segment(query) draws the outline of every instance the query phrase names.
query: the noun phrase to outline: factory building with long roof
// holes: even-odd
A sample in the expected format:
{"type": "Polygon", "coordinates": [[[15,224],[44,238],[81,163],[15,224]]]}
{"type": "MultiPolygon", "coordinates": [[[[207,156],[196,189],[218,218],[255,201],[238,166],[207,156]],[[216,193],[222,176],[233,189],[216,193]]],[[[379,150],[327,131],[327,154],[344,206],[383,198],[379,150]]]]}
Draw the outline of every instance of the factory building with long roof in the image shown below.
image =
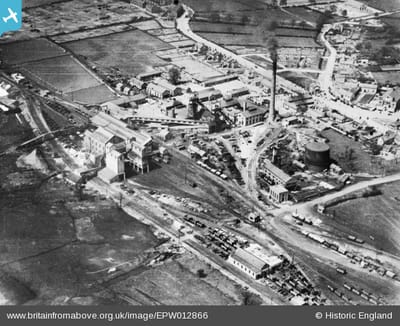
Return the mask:
{"type": "Polygon", "coordinates": [[[105,156],[112,151],[118,151],[125,156],[125,161],[131,164],[135,169],[135,170],[143,173],[149,170],[149,159],[153,152],[153,142],[151,136],[128,128],[127,124],[103,112],[101,112],[91,118],[91,123],[97,128],[93,131],[87,130],[85,133],[84,147],[96,158],[103,156],[105,156]]]}

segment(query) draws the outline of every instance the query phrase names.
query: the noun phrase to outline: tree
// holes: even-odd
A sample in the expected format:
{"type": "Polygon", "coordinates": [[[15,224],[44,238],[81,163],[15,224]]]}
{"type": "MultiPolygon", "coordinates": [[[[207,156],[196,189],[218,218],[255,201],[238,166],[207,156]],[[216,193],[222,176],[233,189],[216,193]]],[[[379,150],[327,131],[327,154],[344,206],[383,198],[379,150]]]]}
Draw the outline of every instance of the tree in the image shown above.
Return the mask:
{"type": "Polygon", "coordinates": [[[197,272],[197,274],[199,278],[203,278],[207,277],[207,275],[203,269],[199,269],[197,272]]]}
{"type": "Polygon", "coordinates": [[[281,6],[286,6],[287,4],[287,0],[281,0],[280,3],[281,6]]]}
{"type": "Polygon", "coordinates": [[[372,45],[371,42],[366,42],[364,46],[366,50],[371,50],[372,49],[372,45]]]}
{"type": "Polygon", "coordinates": [[[179,82],[181,77],[180,70],[178,68],[174,67],[172,67],[169,71],[169,78],[172,84],[177,85],[179,82]]]}
{"type": "Polygon", "coordinates": [[[348,12],[345,8],[342,12],[342,16],[347,17],[348,16],[348,12]]]}
{"type": "Polygon", "coordinates": [[[234,18],[232,14],[230,13],[228,13],[225,18],[227,22],[233,22],[234,18]]]}
{"type": "Polygon", "coordinates": [[[250,18],[246,15],[243,15],[241,18],[241,23],[245,25],[249,23],[250,22],[250,18]]]}
{"type": "Polygon", "coordinates": [[[213,12],[210,16],[210,20],[213,22],[219,22],[221,18],[219,13],[217,12],[213,12]]]}

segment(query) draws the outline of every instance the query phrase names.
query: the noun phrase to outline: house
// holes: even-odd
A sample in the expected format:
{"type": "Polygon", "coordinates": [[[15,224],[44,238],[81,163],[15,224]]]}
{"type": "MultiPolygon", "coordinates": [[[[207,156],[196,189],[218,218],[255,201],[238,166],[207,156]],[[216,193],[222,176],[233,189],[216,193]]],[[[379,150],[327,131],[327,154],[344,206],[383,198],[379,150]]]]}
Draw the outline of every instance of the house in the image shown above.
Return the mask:
{"type": "Polygon", "coordinates": [[[220,84],[224,83],[238,79],[238,76],[236,75],[223,75],[225,76],[220,76],[211,78],[206,80],[202,82],[202,86],[207,87],[211,87],[220,84]]]}
{"type": "Polygon", "coordinates": [[[359,92],[363,94],[368,94],[375,95],[377,91],[378,87],[377,83],[373,82],[369,83],[359,83],[359,92]]]}
{"type": "Polygon", "coordinates": [[[208,88],[197,92],[196,94],[198,99],[200,102],[204,102],[211,101],[219,99],[223,97],[222,93],[220,91],[213,88],[208,88]]]}
{"type": "Polygon", "coordinates": [[[274,202],[279,203],[285,202],[288,201],[289,197],[289,192],[283,185],[279,184],[278,185],[274,185],[269,188],[269,196],[274,202]]]}
{"type": "Polygon", "coordinates": [[[272,272],[278,268],[283,263],[283,259],[277,256],[268,254],[265,249],[257,245],[253,244],[246,248],[239,248],[228,257],[228,261],[236,267],[254,279],[258,279],[272,272]]]}
{"type": "Polygon", "coordinates": [[[286,118],[282,120],[282,126],[285,127],[286,127],[298,124],[301,122],[301,118],[300,120],[299,118],[295,116],[291,116],[291,117],[286,118]]]}
{"type": "Polygon", "coordinates": [[[299,96],[292,96],[288,98],[285,98],[284,104],[284,108],[287,110],[291,110],[295,111],[302,110],[306,111],[309,109],[313,109],[315,106],[314,100],[312,96],[310,95],[301,95],[299,96]]]}
{"type": "Polygon", "coordinates": [[[157,78],[152,82],[163,87],[168,90],[171,96],[178,96],[182,94],[183,92],[182,88],[176,85],[174,85],[167,80],[162,78],[157,78]]]}
{"type": "Polygon", "coordinates": [[[129,80],[129,84],[134,87],[135,87],[140,90],[146,90],[148,83],[133,77],[129,80]]]}
{"type": "Polygon", "coordinates": [[[138,79],[143,82],[147,82],[153,80],[153,79],[161,76],[162,74],[162,72],[160,71],[153,71],[146,73],[142,73],[136,76],[137,78],[138,79]]]}
{"type": "Polygon", "coordinates": [[[171,132],[167,129],[163,129],[158,133],[158,137],[164,141],[165,142],[170,140],[173,139],[173,136],[171,132]]]}
{"type": "Polygon", "coordinates": [[[163,86],[153,83],[149,83],[151,84],[148,84],[146,91],[149,96],[158,97],[156,98],[163,99],[168,97],[172,95],[171,94],[169,90],[163,86]]]}

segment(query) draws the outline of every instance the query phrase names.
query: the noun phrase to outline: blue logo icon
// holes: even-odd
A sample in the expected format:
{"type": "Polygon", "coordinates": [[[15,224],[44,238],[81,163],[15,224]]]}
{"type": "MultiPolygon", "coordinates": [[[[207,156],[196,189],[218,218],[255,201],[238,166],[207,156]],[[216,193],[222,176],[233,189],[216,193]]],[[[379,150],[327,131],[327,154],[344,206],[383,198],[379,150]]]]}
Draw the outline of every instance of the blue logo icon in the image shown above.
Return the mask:
{"type": "Polygon", "coordinates": [[[10,31],[15,31],[21,28],[22,24],[22,0],[0,0],[0,37],[4,33],[10,31]]]}

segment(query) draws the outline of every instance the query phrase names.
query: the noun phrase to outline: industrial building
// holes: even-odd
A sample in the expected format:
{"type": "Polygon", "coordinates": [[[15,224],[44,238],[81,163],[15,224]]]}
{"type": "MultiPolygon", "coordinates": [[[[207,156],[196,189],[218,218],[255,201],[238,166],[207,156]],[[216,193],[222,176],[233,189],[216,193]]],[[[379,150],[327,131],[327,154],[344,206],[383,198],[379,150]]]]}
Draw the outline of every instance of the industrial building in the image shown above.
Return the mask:
{"type": "Polygon", "coordinates": [[[265,160],[262,167],[263,167],[263,171],[268,179],[272,180],[275,184],[280,184],[284,186],[285,186],[291,182],[292,178],[292,177],[287,174],[276,166],[270,161],[269,160],[265,160]]]}
{"type": "Polygon", "coordinates": [[[289,192],[283,185],[279,184],[277,185],[271,186],[269,189],[269,196],[274,202],[279,203],[285,202],[288,201],[289,197],[289,192]]]}
{"type": "Polygon", "coordinates": [[[318,142],[310,142],[305,147],[305,162],[309,169],[313,171],[320,172],[324,170],[329,168],[331,162],[330,157],[330,147],[326,143],[318,142]]]}
{"type": "Polygon", "coordinates": [[[93,162],[98,162],[105,158],[105,171],[109,177],[107,181],[112,181],[112,176],[119,176],[125,173],[125,163],[129,164],[137,171],[142,173],[149,172],[149,160],[153,151],[152,140],[151,136],[129,129],[125,123],[105,113],[101,112],[91,119],[92,124],[97,127],[94,131],[85,131],[84,146],[88,151],[93,162]],[[122,166],[122,159],[125,161],[122,166]]]}
{"type": "Polygon", "coordinates": [[[254,279],[258,279],[272,272],[282,264],[283,260],[276,256],[268,254],[265,249],[264,249],[258,245],[252,244],[247,248],[243,249],[239,247],[233,254],[229,256],[228,261],[243,272],[247,274],[254,279]]]}

